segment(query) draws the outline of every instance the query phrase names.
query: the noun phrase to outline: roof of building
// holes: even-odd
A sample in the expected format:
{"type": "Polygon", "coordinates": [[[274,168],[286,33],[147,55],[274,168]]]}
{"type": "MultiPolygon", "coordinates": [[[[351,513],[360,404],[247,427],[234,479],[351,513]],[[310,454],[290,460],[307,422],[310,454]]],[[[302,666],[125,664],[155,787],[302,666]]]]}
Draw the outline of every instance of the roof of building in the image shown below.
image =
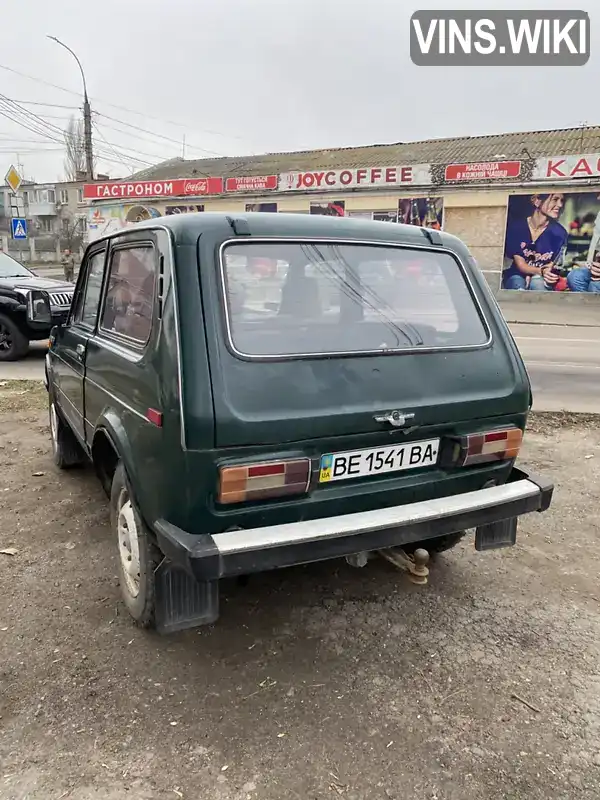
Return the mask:
{"type": "Polygon", "coordinates": [[[390,144],[378,144],[360,147],[338,148],[190,160],[174,158],[137,173],[134,177],[141,180],[146,179],[189,178],[198,177],[278,174],[289,171],[307,171],[319,168],[333,169],[427,163],[432,164],[467,163],[488,161],[600,152],[600,126],[540,131],[518,132],[483,136],[459,137],[390,144]]]}

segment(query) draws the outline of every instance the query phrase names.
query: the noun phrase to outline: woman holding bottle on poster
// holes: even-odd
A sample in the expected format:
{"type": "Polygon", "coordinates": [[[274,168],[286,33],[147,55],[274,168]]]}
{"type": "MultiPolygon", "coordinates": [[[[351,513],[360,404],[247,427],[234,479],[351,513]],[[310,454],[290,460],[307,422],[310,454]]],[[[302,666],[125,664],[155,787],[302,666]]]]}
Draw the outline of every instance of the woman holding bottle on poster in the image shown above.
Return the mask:
{"type": "Polygon", "coordinates": [[[564,206],[564,195],[559,193],[533,195],[531,199],[533,210],[527,217],[509,220],[507,227],[505,256],[513,262],[503,273],[502,288],[521,290],[553,290],[560,277],[559,261],[567,244],[567,231],[558,221],[564,206]]]}

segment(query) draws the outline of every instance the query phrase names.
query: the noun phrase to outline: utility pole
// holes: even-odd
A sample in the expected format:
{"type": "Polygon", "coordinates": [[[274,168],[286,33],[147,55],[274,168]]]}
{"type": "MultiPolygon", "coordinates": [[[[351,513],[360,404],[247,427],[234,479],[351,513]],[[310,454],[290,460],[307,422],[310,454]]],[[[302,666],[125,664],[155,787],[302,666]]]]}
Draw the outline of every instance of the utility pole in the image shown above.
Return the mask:
{"type": "Polygon", "coordinates": [[[89,181],[94,180],[93,169],[93,147],[92,136],[91,109],[88,96],[85,76],[81,62],[73,50],[56,37],[52,36],[47,37],[54,41],[64,48],[75,58],[80,70],[83,83],[84,99],[83,110],[84,132],[84,146],[86,162],[86,176],[89,181]]]}
{"type": "Polygon", "coordinates": [[[85,91],[83,112],[84,116],[84,137],[87,179],[90,181],[94,181],[93,168],[93,148],[92,137],[91,110],[89,100],[87,95],[87,91],[85,91]]]}

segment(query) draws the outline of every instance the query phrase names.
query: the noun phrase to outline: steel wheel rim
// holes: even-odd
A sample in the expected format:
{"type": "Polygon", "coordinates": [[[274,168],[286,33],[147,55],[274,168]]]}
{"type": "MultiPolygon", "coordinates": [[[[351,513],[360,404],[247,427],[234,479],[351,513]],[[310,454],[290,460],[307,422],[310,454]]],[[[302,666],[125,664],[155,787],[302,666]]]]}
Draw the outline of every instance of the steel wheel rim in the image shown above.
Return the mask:
{"type": "Polygon", "coordinates": [[[134,599],[138,596],[140,589],[140,565],[138,531],[132,504],[127,491],[123,489],[119,495],[117,523],[118,546],[121,565],[127,591],[134,599]]]}
{"type": "Polygon", "coordinates": [[[58,422],[56,410],[54,403],[50,403],[50,427],[51,435],[53,446],[56,450],[58,439],[58,422]]]}
{"type": "Polygon", "coordinates": [[[0,323],[0,351],[8,352],[12,349],[13,343],[9,328],[4,325],[0,323]]]}

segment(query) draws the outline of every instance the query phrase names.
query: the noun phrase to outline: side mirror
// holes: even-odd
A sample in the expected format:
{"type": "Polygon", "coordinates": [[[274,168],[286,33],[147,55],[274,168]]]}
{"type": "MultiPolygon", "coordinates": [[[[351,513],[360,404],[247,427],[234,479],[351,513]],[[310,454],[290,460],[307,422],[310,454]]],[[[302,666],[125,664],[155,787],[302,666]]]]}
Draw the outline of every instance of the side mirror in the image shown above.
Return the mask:
{"type": "Polygon", "coordinates": [[[49,294],[41,290],[30,290],[27,301],[27,318],[29,322],[34,323],[50,325],[52,320],[49,294]]]}

